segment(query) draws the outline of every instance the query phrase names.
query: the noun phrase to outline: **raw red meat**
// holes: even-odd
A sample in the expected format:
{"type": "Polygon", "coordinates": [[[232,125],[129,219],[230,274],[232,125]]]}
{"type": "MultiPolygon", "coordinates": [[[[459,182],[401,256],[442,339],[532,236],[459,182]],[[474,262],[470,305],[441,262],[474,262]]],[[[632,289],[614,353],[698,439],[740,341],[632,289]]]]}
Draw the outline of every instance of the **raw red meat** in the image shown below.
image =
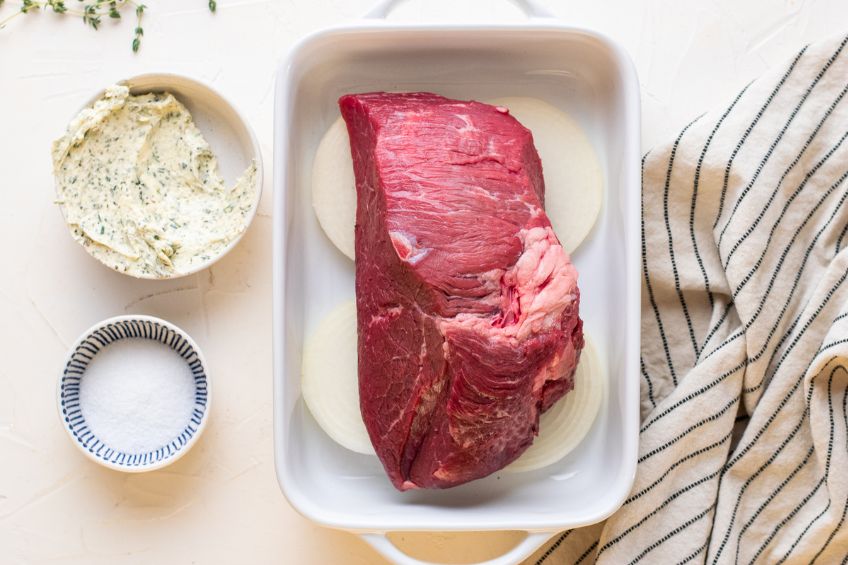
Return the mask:
{"type": "Polygon", "coordinates": [[[458,101],[427,93],[345,95],[338,101],[349,132],[358,196],[356,228],[356,286],[359,344],[359,383],[362,415],[376,451],[396,489],[450,487],[491,474],[513,461],[531,444],[538,429],[539,415],[573,388],[573,375],[583,343],[576,270],[555,236],[543,208],[544,188],[541,163],[530,132],[503,109],[476,102],[458,101]]]}

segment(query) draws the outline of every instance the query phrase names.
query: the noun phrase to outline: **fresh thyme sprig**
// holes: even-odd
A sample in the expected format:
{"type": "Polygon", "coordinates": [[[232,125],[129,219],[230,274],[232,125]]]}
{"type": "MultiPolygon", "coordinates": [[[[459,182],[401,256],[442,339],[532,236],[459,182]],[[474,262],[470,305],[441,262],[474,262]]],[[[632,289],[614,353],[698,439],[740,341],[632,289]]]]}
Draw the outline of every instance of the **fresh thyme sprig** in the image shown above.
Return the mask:
{"type": "Polygon", "coordinates": [[[135,10],[136,16],[136,26],[134,30],[134,37],[132,43],[132,49],[134,53],[138,51],[143,33],[143,29],[141,26],[141,22],[144,11],[146,7],[144,4],[137,5],[135,10]]]}
{"type": "MultiPolygon", "coordinates": [[[[144,32],[141,23],[147,5],[131,0],[77,0],[80,5],[81,9],[68,8],[63,0],[22,0],[19,9],[7,17],[0,19],[0,29],[4,28],[11,20],[23,14],[40,11],[51,11],[57,14],[75,16],[81,18],[84,24],[96,30],[100,27],[103,16],[118,20],[122,18],[121,10],[128,5],[134,8],[136,19],[131,47],[133,52],[138,52],[144,32]]],[[[214,14],[217,9],[217,0],[208,0],[208,9],[214,14]]],[[[4,4],[6,0],[0,0],[0,9],[4,4]]]]}

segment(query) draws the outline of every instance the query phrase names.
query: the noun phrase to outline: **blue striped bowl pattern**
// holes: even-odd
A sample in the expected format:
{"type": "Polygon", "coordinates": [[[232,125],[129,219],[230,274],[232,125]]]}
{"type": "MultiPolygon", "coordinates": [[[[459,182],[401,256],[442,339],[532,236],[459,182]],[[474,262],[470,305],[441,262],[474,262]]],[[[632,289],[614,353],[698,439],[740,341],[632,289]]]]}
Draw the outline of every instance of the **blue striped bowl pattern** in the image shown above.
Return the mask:
{"type": "Polygon", "coordinates": [[[196,441],[206,424],[209,401],[209,388],[204,361],[198,347],[185,332],[163,320],[148,316],[128,316],[105,320],[87,331],[72,349],[61,377],[59,389],[59,410],[64,426],[77,446],[90,458],[108,467],[118,470],[134,472],[147,471],[163,467],[181,457],[196,441]],[[101,349],[119,339],[138,338],[155,340],[173,349],[187,362],[193,374],[196,388],[195,405],[188,425],[173,441],[153,451],[139,454],[130,454],[116,450],[106,445],[90,431],[82,414],[79,401],[80,383],[89,364],[101,349]]]}

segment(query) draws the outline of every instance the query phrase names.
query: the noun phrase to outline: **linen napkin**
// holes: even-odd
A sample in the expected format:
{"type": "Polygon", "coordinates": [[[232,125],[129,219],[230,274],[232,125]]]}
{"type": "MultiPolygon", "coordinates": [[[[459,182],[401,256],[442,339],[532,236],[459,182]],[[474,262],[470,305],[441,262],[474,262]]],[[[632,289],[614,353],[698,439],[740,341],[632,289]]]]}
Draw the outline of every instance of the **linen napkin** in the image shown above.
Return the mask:
{"type": "Polygon", "coordinates": [[[670,142],[649,152],[643,160],[641,407],[642,418],[638,470],[633,490],[621,509],[603,524],[564,532],[529,563],[568,564],[689,563],[848,564],[848,418],[846,389],[848,385],[848,140],[848,36],[806,47],[784,66],[750,84],[725,107],[695,119],[670,142]]]}

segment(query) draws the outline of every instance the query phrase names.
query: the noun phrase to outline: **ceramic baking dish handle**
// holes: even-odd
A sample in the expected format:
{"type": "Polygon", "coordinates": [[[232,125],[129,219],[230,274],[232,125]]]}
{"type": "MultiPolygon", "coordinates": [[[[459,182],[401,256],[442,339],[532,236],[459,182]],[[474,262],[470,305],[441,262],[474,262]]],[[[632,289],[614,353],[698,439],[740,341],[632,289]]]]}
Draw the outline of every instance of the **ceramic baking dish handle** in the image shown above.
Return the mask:
{"type": "MultiPolygon", "coordinates": [[[[551,537],[551,532],[536,533],[528,532],[527,536],[518,544],[506,553],[498,557],[471,565],[516,565],[531,555],[546,541],[551,537]]],[[[377,552],[390,561],[398,565],[438,565],[431,562],[422,561],[409,556],[396,546],[385,534],[379,533],[360,534],[377,552]]]]}
{"type": "MultiPolygon", "coordinates": [[[[529,18],[550,18],[554,15],[545,8],[541,6],[534,0],[509,0],[525,13],[529,18]]],[[[370,19],[384,19],[398,5],[406,0],[380,0],[373,8],[366,13],[364,17],[370,19]]]]}

